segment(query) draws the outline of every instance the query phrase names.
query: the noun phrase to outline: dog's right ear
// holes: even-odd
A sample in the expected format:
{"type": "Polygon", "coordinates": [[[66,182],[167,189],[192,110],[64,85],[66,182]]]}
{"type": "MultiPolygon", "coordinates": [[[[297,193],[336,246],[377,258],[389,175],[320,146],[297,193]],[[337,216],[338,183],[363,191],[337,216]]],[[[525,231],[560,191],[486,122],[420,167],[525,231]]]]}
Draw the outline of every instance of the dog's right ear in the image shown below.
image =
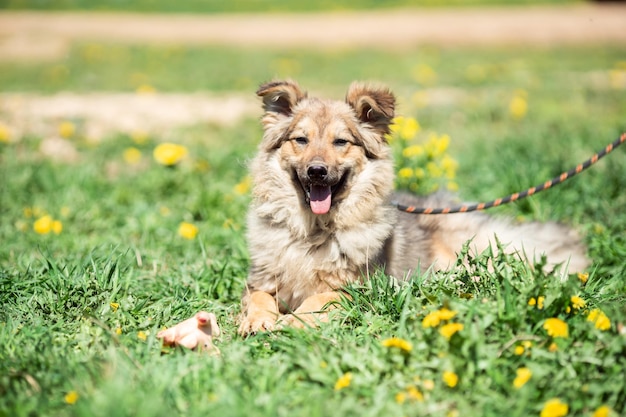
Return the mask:
{"type": "Polygon", "coordinates": [[[256,94],[263,98],[263,107],[266,112],[271,113],[276,113],[281,115],[290,116],[292,113],[293,107],[301,100],[307,96],[306,92],[303,92],[298,85],[298,84],[292,81],[275,81],[261,85],[256,94]]]}

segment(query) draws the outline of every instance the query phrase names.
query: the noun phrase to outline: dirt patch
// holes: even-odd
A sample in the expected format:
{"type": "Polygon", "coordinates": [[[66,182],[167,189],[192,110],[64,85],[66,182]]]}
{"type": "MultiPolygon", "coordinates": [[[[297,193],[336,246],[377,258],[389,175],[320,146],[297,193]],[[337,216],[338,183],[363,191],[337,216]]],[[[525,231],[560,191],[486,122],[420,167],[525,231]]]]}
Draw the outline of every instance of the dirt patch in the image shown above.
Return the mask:
{"type": "Polygon", "coordinates": [[[83,125],[86,136],[96,141],[113,132],[133,132],[164,133],[169,129],[201,123],[221,125],[231,125],[246,117],[260,116],[260,107],[253,97],[236,94],[222,95],[198,94],[164,94],[160,93],[146,94],[104,93],[82,94],[61,93],[52,95],[22,94],[0,94],[0,120],[12,129],[11,136],[19,137],[27,133],[39,135],[49,135],[54,133],[60,123],[68,120],[77,122],[83,125]]]}
{"type": "Polygon", "coordinates": [[[64,53],[69,42],[77,40],[94,40],[118,42],[174,44],[209,44],[290,47],[305,45],[309,47],[404,47],[423,44],[486,45],[544,45],[606,43],[626,43],[626,4],[597,4],[593,3],[563,6],[478,8],[469,8],[318,13],[305,14],[171,15],[149,14],[6,12],[0,13],[0,59],[49,59],[64,53]]]}

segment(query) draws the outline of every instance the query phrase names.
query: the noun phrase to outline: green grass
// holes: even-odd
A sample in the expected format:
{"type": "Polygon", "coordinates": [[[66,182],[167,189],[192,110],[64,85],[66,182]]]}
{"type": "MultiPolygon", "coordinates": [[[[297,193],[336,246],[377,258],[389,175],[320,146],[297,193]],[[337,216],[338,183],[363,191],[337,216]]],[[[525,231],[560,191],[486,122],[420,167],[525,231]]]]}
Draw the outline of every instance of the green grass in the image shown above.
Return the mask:
{"type": "Polygon", "coordinates": [[[228,2],[217,0],[189,0],[182,2],[170,2],[162,0],[137,0],[131,1],[109,0],[0,0],[0,8],[12,9],[65,10],[125,11],[183,13],[213,13],[236,12],[242,13],[257,12],[309,12],[334,10],[335,11],[391,8],[396,7],[411,7],[472,6],[560,4],[576,3],[576,0],[430,0],[411,1],[407,0],[387,0],[383,1],[367,0],[349,0],[335,1],[325,0],[313,2],[305,2],[290,0],[271,1],[253,0],[240,0],[236,2],[228,2]]]}
{"type": "MultiPolygon", "coordinates": [[[[352,297],[322,329],[262,334],[242,340],[236,333],[239,299],[248,269],[244,222],[248,198],[234,189],[245,176],[245,161],[252,155],[261,133],[257,120],[247,120],[234,127],[193,126],[137,144],[125,133],[114,133],[95,146],[78,132],[70,139],[81,155],[79,161],[69,165],[44,158],[38,150],[43,134],[18,137],[0,147],[0,416],[142,416],[203,415],[254,416],[399,415],[466,416],[539,415],[546,402],[554,397],[569,405],[569,416],[588,416],[605,404],[618,416],[626,412],[626,340],[623,335],[626,295],[626,213],[626,159],[621,148],[587,172],[565,184],[520,203],[495,210],[493,214],[570,223],[583,234],[593,261],[586,285],[575,275],[562,282],[554,274],[537,272],[513,257],[459,254],[465,261],[449,272],[419,275],[397,287],[378,271],[362,285],[348,289],[352,297]],[[180,349],[161,349],[156,332],[194,314],[199,308],[215,312],[224,333],[216,343],[223,355],[214,358],[180,349]],[[189,158],[175,169],[162,167],[151,158],[156,143],[174,136],[189,149],[189,158]],[[423,328],[424,316],[443,307],[457,312],[452,321],[465,327],[448,341],[434,328],[423,328]],[[32,225],[45,212],[63,223],[62,233],[36,234],[32,225]],[[546,318],[558,317],[568,323],[568,338],[551,338],[543,327],[546,318]],[[602,332],[586,319],[588,311],[599,307],[611,321],[611,328],[602,332]],[[176,234],[182,220],[199,226],[199,236],[189,241],[176,234]],[[518,367],[529,367],[533,377],[520,389],[512,387],[518,367]],[[134,165],[124,162],[123,151],[132,145],[142,151],[142,161],[134,165]],[[384,347],[382,341],[395,336],[411,343],[411,351],[384,347]],[[442,381],[443,371],[455,371],[459,384],[451,388],[442,381]],[[582,296],[587,305],[581,312],[570,309],[572,295],[582,296]],[[347,372],[353,376],[348,387],[336,390],[335,385],[347,372]],[[529,299],[544,296],[543,309],[528,305],[529,299]],[[70,391],[79,394],[74,405],[64,399],[70,391]],[[533,344],[520,355],[514,351],[526,341],[533,344]],[[410,399],[416,388],[424,400],[410,399]]],[[[379,79],[392,85],[402,100],[401,113],[417,117],[424,131],[433,130],[451,135],[450,154],[458,160],[460,195],[469,200],[490,199],[540,182],[585,159],[625,130],[626,101],[623,88],[610,86],[610,71],[619,71],[625,49],[613,47],[507,50],[426,48],[394,53],[376,51],[290,52],[180,48],[173,55],[170,49],[76,44],[67,60],[45,66],[1,64],[0,91],[134,90],[139,82],[153,85],[160,91],[232,90],[253,92],[256,84],[276,75],[296,77],[305,87],[339,96],[353,78],[379,79]],[[528,112],[521,120],[513,120],[507,106],[518,88],[527,92],[528,112]],[[438,79],[421,83],[412,75],[418,63],[432,67],[438,79]],[[425,106],[410,100],[415,91],[423,91],[434,100],[425,106]],[[462,96],[440,104],[433,99],[451,88],[462,96]],[[86,47],[105,50],[93,64],[83,55],[86,47]],[[52,81],[44,76],[55,67],[67,76],[52,81]],[[468,77],[470,64],[479,65],[478,75],[468,77]]]]}

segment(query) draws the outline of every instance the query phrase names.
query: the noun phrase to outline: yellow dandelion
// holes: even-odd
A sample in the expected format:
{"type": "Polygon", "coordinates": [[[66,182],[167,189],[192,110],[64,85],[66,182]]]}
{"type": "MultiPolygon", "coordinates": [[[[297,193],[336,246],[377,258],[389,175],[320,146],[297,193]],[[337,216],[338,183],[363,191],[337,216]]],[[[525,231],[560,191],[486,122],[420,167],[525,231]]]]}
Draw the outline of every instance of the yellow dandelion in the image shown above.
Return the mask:
{"type": "Polygon", "coordinates": [[[569,410],[568,405],[562,402],[558,398],[554,398],[549,400],[545,403],[539,417],[563,417],[567,415],[569,410]]]}
{"type": "Polygon", "coordinates": [[[111,310],[114,312],[116,312],[118,309],[120,305],[120,304],[115,302],[111,302],[110,305],[111,310]]]}
{"type": "Polygon", "coordinates": [[[117,335],[121,335],[122,334],[122,330],[121,327],[116,327],[115,332],[117,335]]]}
{"type": "Polygon", "coordinates": [[[543,328],[547,331],[548,335],[554,338],[568,338],[568,325],[562,320],[558,318],[548,318],[544,323],[543,328]]]}
{"type": "Polygon", "coordinates": [[[390,127],[392,133],[397,136],[401,139],[407,141],[413,139],[421,129],[421,127],[416,119],[408,117],[398,116],[393,119],[393,123],[390,127]]]}
{"type": "Polygon", "coordinates": [[[177,164],[183,159],[187,156],[188,152],[186,147],[181,145],[170,143],[164,143],[159,145],[154,149],[153,154],[155,160],[159,163],[166,166],[172,166],[177,164]]]}
{"type": "Polygon", "coordinates": [[[76,132],[76,128],[75,124],[69,121],[64,121],[59,124],[58,129],[58,134],[63,138],[70,138],[74,136],[76,132]]]}
{"type": "Polygon", "coordinates": [[[584,308],[586,306],[586,302],[579,296],[572,296],[570,300],[572,304],[572,307],[577,310],[584,308]]]}
{"type": "Polygon", "coordinates": [[[528,301],[528,305],[531,306],[535,306],[537,302],[535,298],[533,297],[531,297],[528,301]]]}
{"type": "Polygon", "coordinates": [[[63,225],[61,221],[57,220],[53,220],[51,227],[52,232],[57,235],[58,235],[62,232],[63,228],[63,225]]]}
{"type": "Polygon", "coordinates": [[[402,154],[405,158],[413,158],[418,157],[424,154],[424,147],[420,145],[412,145],[403,149],[402,154]]]}
{"type": "Polygon", "coordinates": [[[50,233],[53,229],[53,225],[54,221],[50,215],[44,215],[36,220],[33,225],[33,229],[36,233],[41,234],[46,234],[50,233]]]}
{"type": "Polygon", "coordinates": [[[589,273],[578,273],[577,275],[579,280],[584,284],[588,281],[589,275],[589,273]]]}
{"type": "Polygon", "coordinates": [[[401,404],[402,404],[406,401],[407,397],[407,394],[404,392],[400,392],[395,395],[395,399],[396,403],[401,404]]]}
{"type": "Polygon", "coordinates": [[[448,387],[453,388],[458,384],[458,379],[459,379],[457,374],[451,371],[445,371],[442,375],[442,379],[443,381],[448,387]]]}
{"type": "Polygon", "coordinates": [[[610,320],[602,310],[598,309],[593,309],[589,314],[586,321],[593,322],[595,327],[600,330],[605,331],[611,329],[611,324],[610,320]]]}
{"type": "Polygon", "coordinates": [[[453,335],[462,330],[463,330],[464,326],[463,324],[459,323],[449,323],[444,325],[439,329],[439,333],[443,336],[448,340],[450,340],[453,335]]]}
{"type": "Polygon", "coordinates": [[[406,389],[408,399],[415,401],[422,402],[424,399],[423,394],[415,387],[412,386],[406,389]]]}
{"type": "Polygon", "coordinates": [[[509,112],[512,117],[517,120],[520,120],[525,117],[528,109],[528,105],[527,100],[524,94],[515,94],[509,103],[509,112]]]}
{"type": "Polygon", "coordinates": [[[4,124],[0,122],[0,143],[10,143],[12,140],[12,136],[11,132],[8,127],[4,124]]]}
{"type": "Polygon", "coordinates": [[[337,391],[341,390],[350,386],[352,379],[352,373],[350,372],[346,372],[337,380],[333,390],[337,391]]]}
{"type": "Polygon", "coordinates": [[[556,352],[558,349],[558,345],[554,342],[553,342],[549,345],[548,350],[550,352],[556,352]]]}
{"type": "Polygon", "coordinates": [[[140,150],[134,147],[129,147],[124,150],[123,154],[123,158],[127,164],[136,164],[141,160],[142,154],[140,150]]]}
{"type": "Polygon", "coordinates": [[[139,331],[137,334],[137,338],[143,341],[146,341],[147,339],[147,334],[143,331],[139,331]]]}
{"type": "Polygon", "coordinates": [[[198,232],[198,227],[191,223],[185,222],[181,222],[178,229],[178,235],[186,239],[192,240],[193,239],[197,236],[198,232]]]}
{"type": "Polygon", "coordinates": [[[64,397],[64,402],[70,405],[71,405],[75,404],[78,400],[79,399],[79,395],[76,391],[72,390],[73,391],[69,391],[64,397]]]}
{"type": "Polygon", "coordinates": [[[519,345],[517,345],[514,350],[514,354],[518,356],[523,355],[525,351],[525,348],[523,346],[519,345]]]}
{"type": "Polygon", "coordinates": [[[381,342],[382,346],[389,348],[397,348],[404,352],[409,353],[412,349],[412,344],[408,341],[401,338],[393,337],[384,340],[381,342]]]}
{"type": "Polygon", "coordinates": [[[234,188],[235,193],[239,195],[244,195],[248,193],[251,187],[251,178],[250,176],[246,176],[243,180],[238,183],[234,188]]]}
{"type": "Polygon", "coordinates": [[[603,405],[596,409],[592,415],[592,417],[608,417],[611,413],[611,408],[605,405],[603,405]]]}
{"type": "Polygon", "coordinates": [[[408,167],[403,167],[405,168],[401,168],[398,172],[398,176],[403,179],[408,179],[414,176],[414,171],[412,168],[408,167]]]}
{"type": "Polygon", "coordinates": [[[422,322],[422,326],[425,328],[432,327],[436,327],[443,321],[447,321],[453,318],[457,313],[446,308],[442,308],[442,309],[432,312],[425,316],[422,322]]]}
{"type": "Polygon", "coordinates": [[[516,377],[513,382],[513,386],[517,389],[521,388],[524,385],[529,381],[532,375],[532,374],[531,370],[525,367],[521,367],[523,368],[518,368],[516,371],[516,377]]]}

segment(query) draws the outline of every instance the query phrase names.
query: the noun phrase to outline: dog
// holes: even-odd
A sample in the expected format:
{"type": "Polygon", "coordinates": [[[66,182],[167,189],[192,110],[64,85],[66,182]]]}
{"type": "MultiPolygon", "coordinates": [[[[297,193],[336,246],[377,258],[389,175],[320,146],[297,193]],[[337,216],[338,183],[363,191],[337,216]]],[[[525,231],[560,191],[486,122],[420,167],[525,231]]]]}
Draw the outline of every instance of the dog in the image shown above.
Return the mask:
{"type": "Polygon", "coordinates": [[[239,329],[241,335],[273,330],[279,326],[312,324],[325,319],[324,309],[339,299],[342,287],[360,280],[370,271],[380,268],[395,279],[407,279],[418,270],[443,270],[455,264],[458,253],[469,240],[473,251],[480,252],[499,241],[506,245],[506,250],[524,255],[529,261],[544,254],[553,265],[566,265],[570,270],[581,271],[589,264],[584,246],[574,230],[557,223],[531,223],[521,224],[475,212],[443,215],[418,215],[400,212],[390,201],[417,206],[444,206],[452,203],[446,195],[420,197],[394,192],[394,166],[387,138],[395,112],[395,97],[388,88],[356,82],[350,85],[344,101],[322,99],[308,96],[296,82],[288,80],[265,83],[256,92],[262,99],[264,113],[262,117],[263,137],[256,155],[251,161],[252,199],[247,219],[247,236],[252,263],[242,299],[242,313],[239,329]]]}

